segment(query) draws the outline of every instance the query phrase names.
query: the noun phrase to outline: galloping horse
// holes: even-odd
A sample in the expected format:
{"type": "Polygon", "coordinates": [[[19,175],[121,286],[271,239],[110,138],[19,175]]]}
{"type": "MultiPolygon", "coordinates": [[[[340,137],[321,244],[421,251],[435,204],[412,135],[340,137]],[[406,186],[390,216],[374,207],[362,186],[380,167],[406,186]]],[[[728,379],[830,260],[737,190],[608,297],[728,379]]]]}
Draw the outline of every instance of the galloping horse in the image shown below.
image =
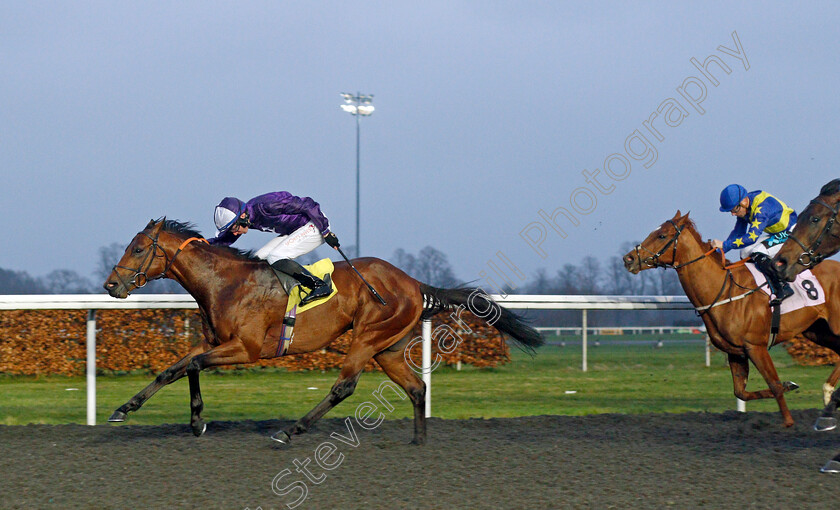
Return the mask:
{"type": "MultiPolygon", "coordinates": [[[[837,221],[840,214],[840,179],[834,179],[822,187],[820,192],[798,216],[797,222],[788,239],[773,259],[773,266],[782,278],[792,282],[800,272],[813,267],[840,251],[840,222],[837,221]]],[[[836,389],[826,402],[827,406],[823,413],[823,419],[830,419],[840,402],[840,389],[836,389]]],[[[833,390],[840,379],[840,364],[839,362],[825,386],[823,391],[833,390]]]]}
{"type": "MultiPolygon", "coordinates": [[[[774,258],[773,265],[780,277],[792,282],[799,273],[814,266],[824,259],[830,257],[840,251],[840,224],[837,220],[840,213],[840,179],[835,179],[822,187],[818,196],[811,201],[798,217],[797,223],[788,239],[774,258]]],[[[838,363],[829,379],[823,387],[827,405],[832,393],[840,380],[840,363],[838,363]]]]}
{"type": "MultiPolygon", "coordinates": [[[[643,270],[660,267],[676,269],[681,284],[690,301],[701,313],[711,341],[716,347],[727,354],[732,375],[735,395],[743,401],[774,397],[778,404],[786,427],[794,423],[784,398],[784,392],[798,388],[794,383],[780,381],[768,350],[771,320],[768,296],[762,292],[750,292],[757,286],[748,269],[742,263],[728,267],[723,256],[713,256],[716,252],[709,243],[703,241],[689,217],[678,212],[673,218],[666,221],[623,258],[626,268],[635,275],[643,270]],[[745,391],[751,360],[767,382],[769,389],[758,391],[745,391]]],[[[823,305],[805,307],[782,315],[776,343],[781,343],[799,335],[840,354],[840,264],[830,260],[813,271],[822,284],[826,295],[826,301],[823,305]]]]}
{"type": "Polygon", "coordinates": [[[823,186],[819,194],[798,216],[797,222],[788,239],[774,258],[774,267],[782,278],[792,282],[798,274],[806,269],[816,266],[820,261],[837,253],[840,249],[840,224],[837,220],[840,213],[840,179],[835,179],[823,186]]]}
{"type": "MultiPolygon", "coordinates": [[[[114,412],[109,421],[122,422],[128,413],[137,410],[162,387],[186,375],[189,381],[192,432],[199,437],[207,428],[201,416],[203,405],[199,383],[199,371],[209,367],[246,363],[276,356],[288,296],[269,265],[262,260],[229,247],[213,246],[200,242],[203,238],[191,225],[164,219],[152,221],[134,237],[103,286],[112,297],[123,298],[148,280],[166,277],[179,282],[198,302],[204,337],[188,354],[158,375],[154,381],[114,412]]],[[[502,308],[478,288],[438,289],[419,282],[385,261],[374,258],[359,258],[354,264],[370,283],[378,288],[387,305],[383,305],[369,292],[348,263],[337,263],[331,278],[340,292],[328,301],[297,316],[294,341],[288,349],[288,355],[323,349],[346,331],[352,330],[352,339],[337,380],[326,397],[308,413],[287,430],[278,432],[271,437],[285,444],[293,435],[305,432],[320,418],[352,393],[367,362],[373,357],[391,379],[405,390],[414,406],[414,444],[423,444],[426,438],[425,407],[425,386],[406,362],[404,352],[410,343],[410,332],[420,320],[446,309],[461,309],[465,306],[530,351],[544,343],[541,335],[511,312],[502,308]]]]}

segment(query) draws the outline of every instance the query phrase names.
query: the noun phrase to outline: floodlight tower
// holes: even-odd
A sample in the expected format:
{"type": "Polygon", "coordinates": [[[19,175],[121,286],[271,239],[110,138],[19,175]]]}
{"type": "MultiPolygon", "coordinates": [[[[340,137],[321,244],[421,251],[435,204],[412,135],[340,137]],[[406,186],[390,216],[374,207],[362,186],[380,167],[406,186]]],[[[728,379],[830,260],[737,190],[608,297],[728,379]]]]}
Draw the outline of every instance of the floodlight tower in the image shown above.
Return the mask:
{"type": "Polygon", "coordinates": [[[340,105],[341,109],[349,113],[355,117],[356,121],[356,257],[360,256],[361,252],[360,247],[360,155],[360,118],[370,116],[374,111],[374,106],[372,105],[373,95],[363,95],[357,92],[355,95],[350,93],[340,93],[344,100],[345,104],[340,105]]]}

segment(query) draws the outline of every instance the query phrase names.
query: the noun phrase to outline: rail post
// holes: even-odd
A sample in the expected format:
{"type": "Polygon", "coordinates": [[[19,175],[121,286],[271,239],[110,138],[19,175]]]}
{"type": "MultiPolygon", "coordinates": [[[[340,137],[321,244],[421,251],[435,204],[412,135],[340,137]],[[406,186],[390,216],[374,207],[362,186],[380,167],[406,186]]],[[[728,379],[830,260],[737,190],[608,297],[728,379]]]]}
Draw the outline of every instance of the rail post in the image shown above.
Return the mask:
{"type": "Polygon", "coordinates": [[[582,371],[586,372],[588,368],[587,365],[587,310],[583,308],[582,313],[582,371]]]}
{"type": "Polygon", "coordinates": [[[431,329],[431,321],[427,319],[422,321],[422,334],[423,342],[422,363],[423,381],[426,387],[425,396],[425,417],[431,417],[431,329]]]}
{"type": "Polygon", "coordinates": [[[96,425],[96,313],[94,309],[87,310],[86,351],[86,382],[87,404],[87,425],[96,425]]]}

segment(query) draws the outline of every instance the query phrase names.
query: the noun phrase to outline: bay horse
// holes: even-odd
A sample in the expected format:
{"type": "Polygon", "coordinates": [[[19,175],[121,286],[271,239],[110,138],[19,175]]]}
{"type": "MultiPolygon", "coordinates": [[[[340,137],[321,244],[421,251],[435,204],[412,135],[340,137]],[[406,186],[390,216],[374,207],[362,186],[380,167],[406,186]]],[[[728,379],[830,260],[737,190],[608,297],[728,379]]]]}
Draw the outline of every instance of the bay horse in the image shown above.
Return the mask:
{"type": "MultiPolygon", "coordinates": [[[[191,349],[188,354],[158,375],[155,380],[114,412],[108,421],[123,422],[127,414],[137,410],[162,387],[186,375],[189,382],[192,433],[198,437],[206,431],[199,381],[199,371],[211,367],[254,362],[276,356],[288,297],[270,266],[265,261],[237,249],[206,244],[191,224],[164,219],[152,220],[130,242],[124,254],[104,283],[104,287],[112,297],[123,298],[149,280],[166,277],[176,280],[196,299],[202,321],[203,340],[191,349]]],[[[377,288],[388,305],[381,305],[346,262],[336,263],[332,279],[339,293],[328,301],[297,316],[294,339],[286,354],[297,354],[325,348],[343,333],[352,330],[352,338],[337,380],[325,398],[287,430],[275,433],[271,438],[287,444],[293,435],[305,432],[319,419],[353,392],[363,369],[370,359],[374,359],[389,377],[404,389],[414,407],[414,444],[422,444],[426,441],[425,386],[406,362],[405,352],[412,329],[421,320],[444,310],[467,308],[529,351],[543,344],[542,336],[513,313],[501,307],[479,288],[440,289],[421,283],[387,262],[376,258],[359,258],[353,263],[367,281],[377,288]]]]}
{"type": "MultiPolygon", "coordinates": [[[[729,266],[722,254],[701,238],[692,220],[678,211],[673,218],[664,222],[641,243],[623,257],[626,269],[635,275],[644,270],[660,267],[675,269],[684,290],[690,301],[700,313],[711,341],[716,347],[727,354],[736,397],[745,401],[772,397],[776,399],[786,427],[793,425],[794,421],[785,401],[784,393],[799,387],[789,381],[781,382],[768,351],[770,345],[771,313],[768,296],[762,292],[749,292],[757,286],[748,268],[739,263],[729,266]],[[749,362],[753,363],[764,378],[769,388],[761,391],[746,391],[746,385],[749,373],[749,362]]],[[[813,270],[822,285],[827,298],[824,304],[795,310],[781,316],[780,327],[775,343],[782,343],[800,334],[815,343],[840,353],[840,263],[828,261],[813,270]]]]}
{"type": "Polygon", "coordinates": [[[773,259],[773,265],[780,277],[792,282],[797,275],[806,269],[813,267],[825,258],[830,257],[840,251],[840,224],[837,220],[840,213],[840,179],[835,179],[822,187],[818,196],[810,201],[809,205],[798,215],[796,224],[788,239],[773,259]]]}

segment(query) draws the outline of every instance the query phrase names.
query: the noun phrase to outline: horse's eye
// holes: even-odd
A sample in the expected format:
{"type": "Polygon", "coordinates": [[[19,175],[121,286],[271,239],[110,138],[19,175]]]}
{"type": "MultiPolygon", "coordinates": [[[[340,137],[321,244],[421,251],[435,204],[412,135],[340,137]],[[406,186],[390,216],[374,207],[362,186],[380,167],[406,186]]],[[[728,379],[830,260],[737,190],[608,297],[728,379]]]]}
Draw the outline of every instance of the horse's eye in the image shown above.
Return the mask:
{"type": "Polygon", "coordinates": [[[664,239],[667,237],[663,234],[661,234],[657,237],[660,239],[664,239]]]}
{"type": "Polygon", "coordinates": [[[134,253],[137,254],[141,253],[145,250],[144,249],[139,247],[134,249],[134,253]]]}
{"type": "Polygon", "coordinates": [[[820,218],[818,217],[812,217],[811,222],[814,223],[818,223],[820,220],[820,218]]]}

